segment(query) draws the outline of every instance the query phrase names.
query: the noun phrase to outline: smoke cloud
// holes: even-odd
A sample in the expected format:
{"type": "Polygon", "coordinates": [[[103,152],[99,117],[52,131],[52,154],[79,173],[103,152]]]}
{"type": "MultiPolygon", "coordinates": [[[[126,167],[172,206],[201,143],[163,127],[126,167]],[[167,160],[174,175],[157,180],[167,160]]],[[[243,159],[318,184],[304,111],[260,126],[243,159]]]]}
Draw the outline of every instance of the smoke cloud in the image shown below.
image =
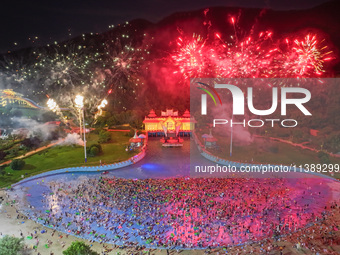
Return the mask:
{"type": "Polygon", "coordinates": [[[66,134],[68,135],[64,138],[60,138],[56,141],[60,146],[69,145],[79,145],[83,146],[84,145],[83,141],[80,137],[80,135],[76,133],[71,133],[73,134],[66,134]]]}
{"type": "MultiPolygon", "coordinates": [[[[232,130],[233,135],[233,139],[236,143],[240,144],[245,145],[251,144],[253,142],[253,138],[250,132],[242,125],[233,125],[232,130]]],[[[229,122],[232,118],[232,104],[223,104],[222,106],[214,107],[212,109],[212,113],[215,119],[227,119],[229,122]]],[[[225,134],[226,136],[230,136],[231,132],[231,128],[229,123],[226,125],[217,125],[213,130],[219,134],[220,135],[225,134]]],[[[235,122],[238,121],[234,119],[235,122]]]]}
{"type": "Polygon", "coordinates": [[[51,133],[56,130],[56,126],[55,125],[47,124],[43,124],[31,119],[15,117],[11,119],[13,121],[14,127],[16,130],[13,131],[13,134],[26,133],[26,137],[34,136],[38,136],[43,140],[47,140],[51,137],[51,133]],[[21,131],[17,129],[25,129],[25,131],[21,131]]]}

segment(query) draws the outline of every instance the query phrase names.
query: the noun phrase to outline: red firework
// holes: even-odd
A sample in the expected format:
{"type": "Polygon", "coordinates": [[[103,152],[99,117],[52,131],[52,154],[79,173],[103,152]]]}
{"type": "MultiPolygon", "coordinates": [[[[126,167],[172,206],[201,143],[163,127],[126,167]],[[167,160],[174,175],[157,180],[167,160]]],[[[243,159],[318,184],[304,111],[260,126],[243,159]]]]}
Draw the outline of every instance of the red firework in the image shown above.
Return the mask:
{"type": "Polygon", "coordinates": [[[206,54],[209,49],[205,45],[205,41],[202,37],[194,35],[190,40],[186,38],[178,37],[177,44],[178,48],[174,54],[170,57],[175,61],[175,65],[179,67],[179,72],[183,74],[184,78],[193,77],[201,77],[205,75],[204,71],[206,68],[207,58],[206,54]]]}
{"type": "Polygon", "coordinates": [[[325,45],[325,40],[319,40],[316,34],[301,35],[297,38],[273,41],[273,33],[269,31],[261,32],[256,36],[253,35],[240,37],[236,31],[235,20],[232,16],[230,21],[234,29],[234,35],[229,35],[224,38],[231,38],[231,41],[223,40],[219,33],[215,33],[214,42],[195,35],[191,39],[184,36],[177,39],[177,47],[171,57],[178,69],[183,75],[184,79],[191,78],[213,77],[234,78],[250,78],[271,77],[283,78],[287,77],[296,78],[319,77],[325,73],[325,62],[335,59],[329,47],[325,45]]]}

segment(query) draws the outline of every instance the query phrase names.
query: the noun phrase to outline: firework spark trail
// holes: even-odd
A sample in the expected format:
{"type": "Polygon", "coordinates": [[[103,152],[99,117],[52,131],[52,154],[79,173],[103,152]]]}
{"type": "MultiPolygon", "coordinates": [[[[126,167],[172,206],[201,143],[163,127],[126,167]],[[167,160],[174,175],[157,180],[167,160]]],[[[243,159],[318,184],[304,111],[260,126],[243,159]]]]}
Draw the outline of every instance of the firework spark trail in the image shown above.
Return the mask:
{"type": "Polygon", "coordinates": [[[287,50],[288,52],[284,54],[281,65],[282,65],[285,73],[281,73],[281,76],[285,76],[284,75],[292,77],[317,77],[321,75],[325,72],[324,65],[325,67],[325,61],[329,61],[335,58],[332,55],[332,51],[328,50],[328,46],[324,45],[324,40],[319,41],[316,35],[311,34],[307,34],[302,40],[297,39],[293,39],[293,44],[286,38],[287,50]]]}
{"type": "MultiPolygon", "coordinates": [[[[254,35],[254,25],[247,35],[239,36],[246,33],[240,33],[236,28],[236,22],[235,17],[231,16],[228,19],[233,29],[234,35],[231,34],[223,36],[219,33],[215,32],[215,41],[208,40],[209,33],[207,39],[199,35],[195,35],[191,38],[185,37],[182,32],[180,37],[177,40],[177,47],[170,56],[174,64],[179,69],[174,73],[182,73],[184,79],[191,78],[199,78],[203,77],[222,78],[300,78],[319,77],[326,72],[325,67],[325,62],[335,59],[333,53],[325,43],[324,39],[319,40],[316,34],[310,33],[304,36],[299,35],[299,38],[286,39],[284,43],[279,39],[273,40],[273,32],[269,31],[258,32],[258,36],[254,35]]],[[[206,17],[206,10],[203,15],[206,17]]],[[[204,21],[204,25],[208,22],[204,21]]]]}
{"type": "MultiPolygon", "coordinates": [[[[217,77],[238,78],[247,78],[266,77],[270,63],[277,51],[277,48],[271,47],[271,32],[261,32],[256,39],[250,36],[245,38],[238,43],[234,42],[221,44],[222,47],[218,47],[216,51],[217,52],[216,57],[211,60],[215,63],[216,75],[217,77]]],[[[221,42],[220,36],[217,34],[218,41],[221,42]]]]}
{"type": "Polygon", "coordinates": [[[70,44],[57,45],[52,49],[48,49],[43,52],[41,52],[39,61],[36,64],[37,69],[40,71],[45,88],[54,92],[58,91],[60,93],[66,89],[70,90],[79,87],[89,87],[92,85],[94,77],[94,65],[97,60],[96,55],[86,48],[80,45],[70,44]]]}
{"type": "Polygon", "coordinates": [[[228,15],[226,27],[228,34],[217,31],[209,18],[209,9],[204,9],[203,25],[199,31],[205,36],[198,35],[191,30],[186,33],[179,29],[180,35],[176,35],[174,42],[164,44],[162,37],[157,39],[157,34],[147,30],[139,31],[135,29],[131,30],[128,23],[122,26],[120,30],[113,33],[114,38],[103,38],[101,46],[86,41],[87,36],[83,35],[83,41],[79,42],[71,41],[41,48],[34,48],[22,58],[12,54],[5,55],[0,62],[0,70],[3,83],[16,89],[25,90],[26,94],[38,96],[48,94],[57,101],[60,106],[70,108],[75,115],[74,96],[81,93],[85,99],[86,116],[93,116],[98,109],[98,103],[110,94],[110,100],[114,109],[126,110],[141,93],[150,87],[145,84],[146,80],[151,85],[175,88],[171,93],[176,93],[177,84],[194,77],[201,78],[207,77],[218,78],[262,78],[327,77],[335,58],[331,45],[318,32],[308,33],[301,32],[296,35],[288,35],[286,39],[277,39],[271,31],[256,32],[255,22],[249,31],[242,31],[238,25],[241,15],[228,15]],[[163,49],[162,45],[171,45],[170,48],[163,49]],[[161,48],[154,47],[153,42],[161,48]],[[115,104],[120,107],[115,109],[115,104]]]}
{"type": "Polygon", "coordinates": [[[13,54],[6,54],[1,57],[0,66],[0,74],[1,78],[0,83],[0,88],[4,89],[9,88],[13,89],[17,91],[21,92],[27,96],[27,94],[41,94],[40,90],[36,89],[31,85],[34,84],[34,77],[38,74],[34,66],[36,56],[36,52],[30,50],[26,55],[16,56],[13,54]]]}
{"type": "Polygon", "coordinates": [[[179,37],[178,49],[171,55],[174,65],[178,67],[179,72],[183,74],[184,79],[195,77],[204,77],[245,78],[275,77],[280,78],[290,77],[297,78],[320,77],[325,71],[324,66],[325,62],[334,59],[332,55],[332,51],[328,50],[328,46],[323,45],[324,40],[318,41],[316,35],[308,34],[303,40],[293,39],[294,45],[280,48],[280,41],[272,43],[272,32],[265,31],[260,33],[257,38],[249,36],[236,43],[236,39],[232,42],[223,42],[219,33],[215,34],[217,43],[214,45],[205,43],[206,41],[199,36],[195,37],[190,41],[185,41],[179,37]]]}
{"type": "Polygon", "coordinates": [[[194,34],[191,40],[185,38],[179,37],[177,40],[178,49],[176,51],[171,57],[175,61],[175,65],[179,67],[179,72],[183,75],[185,79],[191,77],[201,77],[207,75],[206,71],[208,64],[209,59],[208,55],[212,49],[206,48],[206,41],[200,36],[194,34]]]}
{"type": "MultiPolygon", "coordinates": [[[[59,119],[65,123],[65,118],[61,111],[60,107],[59,106],[55,101],[54,99],[50,98],[49,98],[47,102],[47,105],[50,110],[55,113],[61,118],[59,119]]],[[[48,94],[47,97],[49,97],[48,94]]]]}
{"type": "MultiPolygon", "coordinates": [[[[102,70],[106,84],[110,84],[106,87],[110,95],[112,91],[114,91],[113,96],[113,107],[116,108],[116,106],[122,103],[122,99],[126,96],[127,91],[131,92],[134,99],[137,99],[136,96],[138,89],[144,85],[144,83],[141,78],[143,73],[147,68],[146,56],[150,53],[149,50],[150,45],[143,43],[133,43],[126,31],[121,37],[117,37],[107,40],[105,44],[105,52],[103,55],[104,62],[102,70]]],[[[124,105],[122,109],[126,109],[124,105]]],[[[147,36],[145,33],[143,36],[147,36]]]]}
{"type": "Polygon", "coordinates": [[[100,104],[100,105],[97,106],[98,111],[95,113],[94,120],[94,124],[96,124],[98,120],[98,117],[103,115],[103,108],[105,108],[107,106],[108,102],[106,99],[103,99],[100,104]]]}
{"type": "Polygon", "coordinates": [[[43,91],[48,92],[50,96],[56,99],[62,107],[67,107],[74,116],[77,116],[77,111],[73,101],[75,96],[80,93],[84,95],[86,99],[86,110],[91,113],[95,111],[99,100],[105,89],[104,82],[99,76],[97,71],[98,71],[99,54],[91,51],[82,45],[67,43],[69,44],[57,45],[51,49],[49,48],[42,50],[39,54],[39,58],[35,65],[40,74],[40,79],[43,91]]]}
{"type": "Polygon", "coordinates": [[[119,40],[117,40],[113,43],[108,43],[105,55],[106,53],[107,60],[104,66],[105,68],[105,72],[111,81],[116,82],[123,80],[127,80],[137,71],[139,67],[136,54],[137,54],[139,50],[132,47],[130,43],[125,45],[119,40]]]}

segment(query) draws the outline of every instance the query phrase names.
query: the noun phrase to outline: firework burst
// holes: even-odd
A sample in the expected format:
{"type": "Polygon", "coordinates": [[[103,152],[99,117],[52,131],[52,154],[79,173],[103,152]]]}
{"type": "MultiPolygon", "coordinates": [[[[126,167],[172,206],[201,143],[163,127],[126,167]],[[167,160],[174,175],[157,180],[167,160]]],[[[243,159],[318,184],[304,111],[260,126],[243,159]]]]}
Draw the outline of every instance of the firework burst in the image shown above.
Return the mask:
{"type": "MultiPolygon", "coordinates": [[[[207,75],[206,71],[209,64],[209,57],[208,55],[212,53],[213,49],[206,46],[206,41],[199,35],[193,34],[192,38],[180,37],[177,40],[177,48],[175,52],[171,56],[174,63],[178,68],[180,73],[183,74],[184,78],[186,79],[190,77],[202,77],[207,75]]],[[[176,74],[179,71],[175,71],[176,74]]]]}
{"type": "Polygon", "coordinates": [[[325,67],[325,62],[334,59],[332,55],[332,51],[328,50],[328,46],[324,45],[325,41],[324,39],[319,41],[317,35],[313,34],[308,34],[301,40],[297,39],[293,39],[291,44],[290,40],[286,39],[287,49],[285,53],[283,50],[282,58],[278,61],[282,67],[281,70],[280,76],[299,77],[317,77],[321,75],[325,72],[324,65],[325,67]]]}
{"type": "Polygon", "coordinates": [[[318,35],[310,33],[301,37],[304,39],[293,38],[290,40],[273,39],[273,33],[270,31],[259,32],[256,36],[253,28],[247,35],[241,36],[241,33],[236,31],[235,20],[233,17],[231,23],[234,29],[234,34],[222,36],[218,33],[215,33],[214,41],[208,40],[196,35],[189,39],[178,38],[177,43],[177,48],[170,57],[174,61],[174,65],[178,68],[178,72],[182,74],[184,79],[208,77],[217,78],[302,78],[320,77],[325,72],[325,62],[334,59],[333,53],[325,43],[324,39],[318,40],[318,35]]]}
{"type": "Polygon", "coordinates": [[[260,32],[257,37],[248,36],[241,40],[237,39],[236,35],[230,35],[231,42],[224,42],[221,38],[219,34],[216,34],[217,41],[216,54],[211,59],[214,64],[216,72],[215,77],[232,78],[247,78],[268,77],[268,68],[275,54],[277,53],[278,49],[272,45],[271,39],[272,33],[267,31],[265,32],[260,32]]]}

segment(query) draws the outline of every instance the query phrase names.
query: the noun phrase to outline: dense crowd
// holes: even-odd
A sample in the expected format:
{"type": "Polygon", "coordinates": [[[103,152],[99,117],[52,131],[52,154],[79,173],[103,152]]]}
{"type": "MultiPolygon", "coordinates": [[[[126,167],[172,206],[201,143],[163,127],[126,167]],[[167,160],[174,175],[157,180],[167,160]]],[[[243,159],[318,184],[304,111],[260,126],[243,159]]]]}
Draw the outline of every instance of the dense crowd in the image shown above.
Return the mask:
{"type": "Polygon", "coordinates": [[[112,243],[125,246],[137,246],[144,245],[152,247],[191,248],[224,247],[270,238],[278,238],[288,233],[292,233],[326,219],[327,192],[311,187],[307,179],[298,179],[293,181],[285,179],[244,179],[235,178],[231,179],[179,178],[134,180],[102,177],[98,179],[88,179],[73,185],[66,183],[49,182],[51,192],[43,194],[43,201],[46,211],[34,210],[34,217],[39,222],[57,229],[95,241],[106,243],[112,243]]]}

